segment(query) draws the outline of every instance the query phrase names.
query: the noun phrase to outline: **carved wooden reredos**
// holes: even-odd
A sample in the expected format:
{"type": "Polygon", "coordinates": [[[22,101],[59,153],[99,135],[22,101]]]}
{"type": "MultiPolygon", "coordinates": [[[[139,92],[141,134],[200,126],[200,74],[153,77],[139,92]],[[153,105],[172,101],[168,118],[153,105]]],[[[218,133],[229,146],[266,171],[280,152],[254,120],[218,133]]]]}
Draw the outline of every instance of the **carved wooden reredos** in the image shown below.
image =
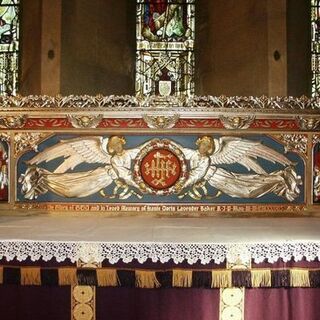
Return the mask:
{"type": "Polygon", "coordinates": [[[319,99],[283,97],[214,97],[210,96],[185,98],[152,96],[144,99],[131,96],[28,96],[0,97],[1,180],[1,210],[49,212],[103,212],[109,215],[154,214],[173,216],[252,215],[276,215],[287,214],[294,215],[315,214],[320,200],[320,133],[319,99]]]}

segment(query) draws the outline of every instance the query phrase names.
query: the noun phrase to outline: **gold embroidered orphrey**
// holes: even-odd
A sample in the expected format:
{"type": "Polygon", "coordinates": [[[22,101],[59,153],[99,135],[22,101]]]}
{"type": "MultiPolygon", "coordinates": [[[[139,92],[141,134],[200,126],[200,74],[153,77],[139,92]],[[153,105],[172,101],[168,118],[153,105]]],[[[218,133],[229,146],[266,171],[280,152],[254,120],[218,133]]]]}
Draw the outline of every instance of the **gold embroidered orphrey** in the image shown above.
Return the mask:
{"type": "Polygon", "coordinates": [[[151,139],[136,147],[130,149],[125,148],[126,140],[123,136],[91,136],[62,140],[56,144],[43,150],[27,161],[27,169],[20,177],[21,191],[25,199],[34,200],[40,195],[50,192],[65,198],[83,198],[96,194],[109,198],[126,199],[133,197],[137,197],[141,199],[147,194],[160,195],[175,194],[179,199],[190,198],[195,200],[212,199],[224,194],[234,198],[248,199],[259,198],[264,195],[272,193],[290,202],[294,201],[299,195],[302,181],[295,169],[295,164],[284,155],[258,141],[232,136],[223,136],[216,138],[209,136],[202,136],[198,138],[194,149],[187,148],[170,139],[151,139]],[[160,162],[152,167],[152,162],[144,161],[155,150],[159,151],[158,159],[170,154],[174,160],[175,170],[172,163],[160,162]],[[283,168],[269,173],[262,166],[260,159],[279,164],[283,168]],[[143,176],[149,172],[155,175],[159,183],[166,180],[168,185],[160,189],[143,176]],[[38,166],[59,158],[64,160],[52,171],[38,166]],[[248,173],[228,171],[224,166],[237,164],[247,169],[248,173]],[[80,164],[95,165],[95,169],[77,170],[80,164]],[[170,184],[166,179],[170,179],[179,168],[180,172],[170,184]],[[208,187],[217,191],[213,195],[208,187]],[[151,165],[143,168],[142,163],[151,165]]]}

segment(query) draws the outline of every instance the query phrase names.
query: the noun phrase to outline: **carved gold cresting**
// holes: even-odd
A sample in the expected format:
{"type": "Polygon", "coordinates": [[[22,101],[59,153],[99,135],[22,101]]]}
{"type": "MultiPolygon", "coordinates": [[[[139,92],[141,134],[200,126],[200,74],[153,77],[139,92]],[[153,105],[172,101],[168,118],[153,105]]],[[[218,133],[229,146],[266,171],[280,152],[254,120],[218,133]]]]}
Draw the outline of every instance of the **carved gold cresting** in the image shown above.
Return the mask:
{"type": "Polygon", "coordinates": [[[27,132],[22,132],[24,133],[19,133],[15,134],[14,139],[14,156],[16,157],[21,153],[25,151],[30,150],[38,151],[38,142],[48,134],[43,133],[31,132],[33,133],[27,132]]]}
{"type": "Polygon", "coordinates": [[[83,115],[79,116],[71,115],[67,115],[68,119],[74,128],[96,128],[100,123],[103,117],[101,114],[99,115],[95,116],[83,115]]]}
{"type": "Polygon", "coordinates": [[[237,116],[233,117],[229,117],[222,115],[220,115],[219,118],[222,122],[225,128],[228,129],[248,129],[255,119],[255,116],[242,116],[244,117],[237,116]]]}
{"type": "Polygon", "coordinates": [[[173,128],[179,119],[179,115],[178,114],[174,114],[174,115],[167,116],[161,115],[144,115],[143,118],[144,120],[147,124],[149,128],[156,129],[168,129],[173,128]]]}
{"type": "Polygon", "coordinates": [[[317,98],[307,98],[305,95],[299,98],[291,97],[269,97],[263,96],[259,97],[247,96],[234,96],[230,97],[224,96],[194,96],[187,98],[172,96],[163,96],[137,97],[128,95],[118,96],[113,95],[109,96],[101,96],[103,95],[91,96],[87,95],[79,96],[72,95],[68,96],[64,96],[58,95],[54,97],[42,95],[36,96],[18,96],[0,97],[0,109],[13,111],[17,109],[64,109],[87,109],[109,109],[115,111],[142,108],[161,108],[198,109],[209,109],[213,110],[226,109],[254,110],[259,111],[270,110],[276,112],[280,110],[302,111],[307,110],[316,112],[320,107],[320,100],[317,98]]]}
{"type": "Polygon", "coordinates": [[[284,142],[284,147],[285,153],[289,152],[291,151],[296,152],[306,157],[307,157],[307,148],[308,141],[307,136],[303,134],[281,134],[279,137],[282,142],[283,144],[284,142]]]}
{"type": "Polygon", "coordinates": [[[157,108],[162,109],[179,108],[183,107],[186,103],[186,101],[184,97],[171,96],[150,96],[148,97],[143,97],[138,99],[138,106],[146,108],[157,108]]]}
{"type": "Polygon", "coordinates": [[[14,128],[21,128],[25,125],[27,120],[27,116],[25,115],[20,115],[16,116],[8,116],[0,117],[0,127],[5,128],[13,129],[14,128]]]}

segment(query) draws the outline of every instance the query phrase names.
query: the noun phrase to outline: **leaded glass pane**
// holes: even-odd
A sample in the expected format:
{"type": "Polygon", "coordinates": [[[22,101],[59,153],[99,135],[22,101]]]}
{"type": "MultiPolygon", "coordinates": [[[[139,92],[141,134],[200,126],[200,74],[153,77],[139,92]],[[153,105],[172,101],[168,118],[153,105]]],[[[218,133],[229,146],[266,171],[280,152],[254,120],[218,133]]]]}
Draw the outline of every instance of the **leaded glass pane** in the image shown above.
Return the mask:
{"type": "Polygon", "coordinates": [[[17,93],[18,83],[18,62],[19,40],[19,0],[2,0],[0,3],[0,94],[13,95],[17,93]]]}
{"type": "Polygon", "coordinates": [[[136,77],[136,94],[140,96],[159,95],[167,96],[168,95],[192,95],[194,92],[194,55],[193,51],[194,47],[194,1],[164,0],[137,0],[137,54],[136,77]]]}

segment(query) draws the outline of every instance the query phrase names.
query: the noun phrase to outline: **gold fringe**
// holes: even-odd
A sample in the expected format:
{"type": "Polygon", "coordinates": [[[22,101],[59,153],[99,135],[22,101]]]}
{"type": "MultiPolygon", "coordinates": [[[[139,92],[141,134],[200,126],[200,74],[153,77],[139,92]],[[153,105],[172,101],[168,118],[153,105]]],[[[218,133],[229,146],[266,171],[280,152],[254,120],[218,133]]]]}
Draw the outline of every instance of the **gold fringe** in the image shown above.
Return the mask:
{"type": "Polygon", "coordinates": [[[227,288],[232,287],[232,271],[230,270],[213,270],[212,273],[212,277],[211,288],[227,288]]]}
{"type": "Polygon", "coordinates": [[[135,281],[136,287],[141,288],[150,288],[148,289],[155,288],[159,288],[161,285],[158,280],[156,276],[156,272],[154,271],[148,271],[136,270],[135,273],[135,281]]]}
{"type": "Polygon", "coordinates": [[[252,269],[251,272],[251,278],[252,286],[253,288],[266,287],[271,287],[271,270],[269,269],[252,269]]]}
{"type": "Polygon", "coordinates": [[[59,268],[58,271],[59,280],[59,284],[60,286],[67,285],[76,285],[78,284],[77,275],[77,269],[75,268],[59,268]]]}
{"type": "Polygon", "coordinates": [[[40,267],[21,267],[21,285],[37,285],[37,286],[41,285],[41,274],[40,267]]]}
{"type": "Polygon", "coordinates": [[[309,270],[297,269],[290,269],[290,286],[295,287],[310,287],[309,270]]]}
{"type": "Polygon", "coordinates": [[[0,266],[0,284],[3,284],[3,266],[0,266]]]}
{"type": "Polygon", "coordinates": [[[192,271],[184,270],[178,270],[174,269],[173,271],[173,275],[172,282],[173,280],[172,286],[175,287],[181,287],[183,288],[192,287],[192,271]]]}
{"type": "Polygon", "coordinates": [[[96,269],[97,278],[98,286],[105,287],[114,287],[118,286],[119,282],[119,280],[117,274],[117,270],[115,269],[96,269]]]}

